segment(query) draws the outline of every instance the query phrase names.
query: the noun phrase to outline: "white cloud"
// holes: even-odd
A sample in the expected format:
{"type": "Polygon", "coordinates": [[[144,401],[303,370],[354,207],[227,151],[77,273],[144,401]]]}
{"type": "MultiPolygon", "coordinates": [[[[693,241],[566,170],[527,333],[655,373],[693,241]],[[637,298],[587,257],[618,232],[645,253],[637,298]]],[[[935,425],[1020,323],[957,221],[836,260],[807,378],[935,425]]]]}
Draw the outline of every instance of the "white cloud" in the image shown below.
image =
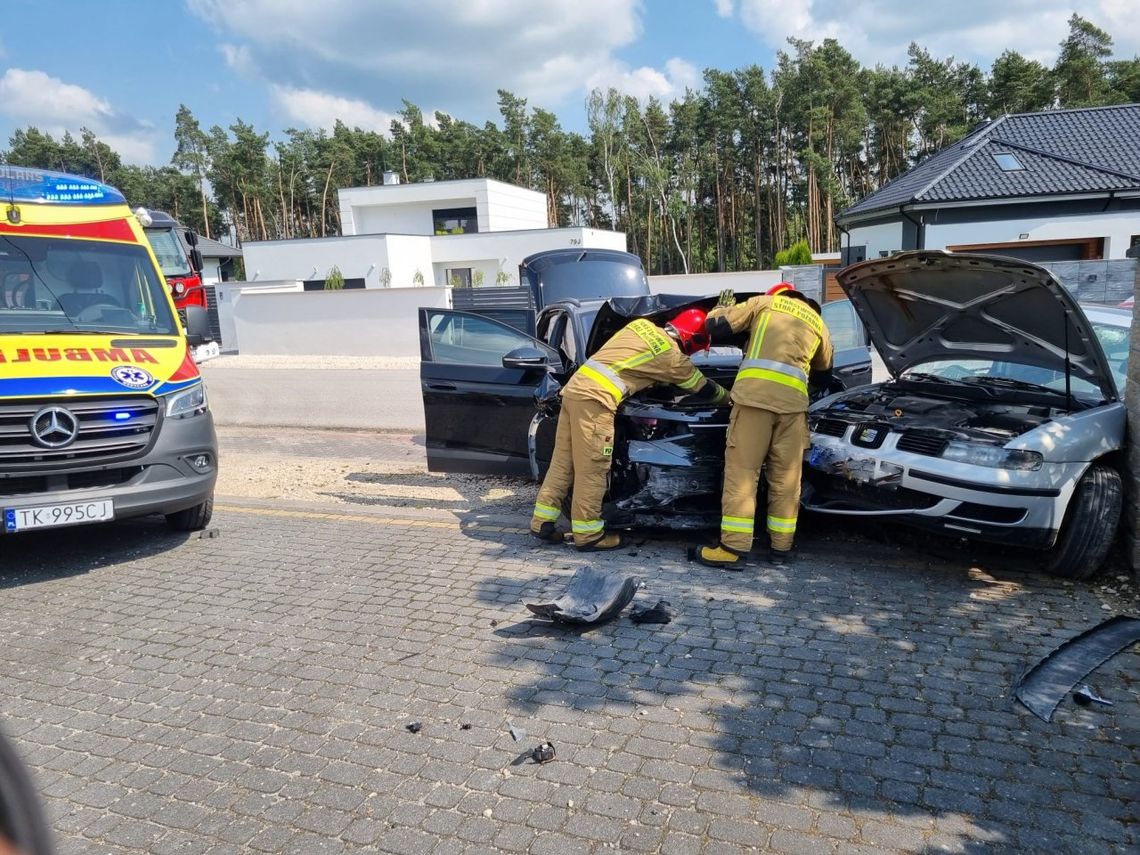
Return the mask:
{"type": "Polygon", "coordinates": [[[958,0],[954,3],[927,4],[908,0],[871,0],[865,3],[852,3],[847,0],[739,0],[739,17],[746,28],[756,33],[767,46],[786,50],[789,37],[819,42],[828,37],[835,38],[861,61],[868,64],[905,65],[909,43],[916,42],[936,56],[975,62],[987,69],[1004,50],[1011,49],[1050,65],[1056,60],[1059,44],[1068,34],[1068,17],[1075,12],[1111,33],[1114,38],[1117,57],[1132,57],[1140,48],[1140,29],[1135,22],[1136,0],[1008,0],[999,4],[989,0],[958,0]]]}
{"type": "Polygon", "coordinates": [[[155,158],[156,134],[153,125],[117,113],[107,101],[81,86],[65,82],[42,71],[8,68],[0,79],[0,114],[7,117],[20,126],[34,126],[56,137],[70,131],[76,137],[84,126],[120,154],[126,162],[151,163],[155,158]]]}
{"type": "Polygon", "coordinates": [[[714,3],[718,16],[722,18],[730,18],[733,14],[733,0],[714,0],[714,3]]]}
{"type": "Polygon", "coordinates": [[[673,60],[663,68],[632,68],[616,59],[616,52],[641,37],[643,16],[653,8],[642,0],[486,0],[418,0],[414,3],[340,0],[187,0],[190,9],[218,29],[226,63],[244,75],[261,77],[281,99],[280,93],[315,93],[378,112],[398,109],[402,98],[418,104],[434,104],[458,118],[480,122],[495,113],[496,89],[506,89],[534,105],[551,109],[578,101],[594,80],[604,79],[640,95],[665,97],[698,79],[683,60],[673,60]]]}
{"type": "Polygon", "coordinates": [[[681,98],[687,88],[697,90],[702,86],[701,72],[692,64],[679,58],[671,58],[665,64],[664,71],[649,67],[631,68],[625,64],[615,61],[591,74],[586,83],[586,89],[600,88],[604,90],[612,87],[645,103],[651,96],[667,104],[672,100],[681,98]]]}
{"type": "Polygon", "coordinates": [[[362,100],[345,98],[328,93],[310,89],[298,89],[275,85],[271,89],[271,94],[277,106],[289,119],[309,128],[331,130],[338,119],[349,127],[376,131],[388,135],[391,123],[397,116],[378,110],[362,100]]]}

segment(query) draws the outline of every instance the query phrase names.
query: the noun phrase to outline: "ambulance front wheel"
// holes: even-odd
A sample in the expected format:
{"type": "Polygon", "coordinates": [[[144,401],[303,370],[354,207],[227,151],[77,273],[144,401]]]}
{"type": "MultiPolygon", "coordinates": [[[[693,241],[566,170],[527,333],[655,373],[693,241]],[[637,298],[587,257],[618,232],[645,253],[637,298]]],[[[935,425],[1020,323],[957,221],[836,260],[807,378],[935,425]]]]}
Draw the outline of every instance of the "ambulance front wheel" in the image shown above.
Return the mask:
{"type": "Polygon", "coordinates": [[[169,528],[175,531],[184,532],[200,531],[208,526],[212,517],[213,501],[213,495],[203,502],[190,508],[174,513],[165,515],[166,521],[169,528]]]}

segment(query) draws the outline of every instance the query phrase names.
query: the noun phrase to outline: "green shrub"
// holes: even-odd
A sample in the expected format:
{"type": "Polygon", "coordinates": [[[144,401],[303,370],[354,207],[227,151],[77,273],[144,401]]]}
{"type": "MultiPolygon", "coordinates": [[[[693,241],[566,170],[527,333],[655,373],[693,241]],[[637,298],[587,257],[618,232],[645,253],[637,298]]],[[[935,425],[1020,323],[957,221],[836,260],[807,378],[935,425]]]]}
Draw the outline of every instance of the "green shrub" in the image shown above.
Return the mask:
{"type": "Polygon", "coordinates": [[[775,260],[775,265],[777,268],[786,266],[807,265],[812,263],[812,254],[809,246],[806,240],[802,240],[793,244],[789,247],[776,253],[775,260]]]}
{"type": "Polygon", "coordinates": [[[324,290],[342,290],[344,287],[344,278],[338,266],[334,265],[329,271],[326,277],[324,285],[324,290]]]}

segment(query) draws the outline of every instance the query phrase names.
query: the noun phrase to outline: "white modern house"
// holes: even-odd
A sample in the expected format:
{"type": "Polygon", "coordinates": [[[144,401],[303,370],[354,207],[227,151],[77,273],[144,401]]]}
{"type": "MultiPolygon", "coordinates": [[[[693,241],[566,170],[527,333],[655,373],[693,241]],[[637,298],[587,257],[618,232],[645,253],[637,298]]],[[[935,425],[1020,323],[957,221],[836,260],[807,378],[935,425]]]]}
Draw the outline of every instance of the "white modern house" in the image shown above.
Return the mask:
{"type": "Polygon", "coordinates": [[[1001,254],[1033,262],[1082,262],[1123,259],[1140,243],[1140,104],[1001,116],[978,127],[963,139],[937,153],[841,213],[835,220],[845,233],[843,264],[915,249],[940,249],[1001,254]]]}
{"type": "Polygon", "coordinates": [[[340,189],[339,204],[343,235],[338,237],[252,242],[242,244],[247,280],[251,282],[292,280],[304,282],[307,289],[320,290],[331,268],[338,267],[348,288],[392,288],[426,286],[481,286],[518,283],[518,262],[537,251],[565,247],[626,249],[625,233],[587,228],[548,228],[546,195],[488,178],[401,184],[394,173],[386,173],[383,185],[340,189]]]}

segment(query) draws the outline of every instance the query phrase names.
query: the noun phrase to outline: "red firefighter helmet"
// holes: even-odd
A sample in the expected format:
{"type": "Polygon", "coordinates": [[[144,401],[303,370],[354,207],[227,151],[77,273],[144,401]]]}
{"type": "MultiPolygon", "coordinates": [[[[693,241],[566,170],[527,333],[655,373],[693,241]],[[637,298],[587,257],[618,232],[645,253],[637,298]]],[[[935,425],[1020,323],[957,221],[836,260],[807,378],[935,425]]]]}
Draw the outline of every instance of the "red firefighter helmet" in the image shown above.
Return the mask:
{"type": "Polygon", "coordinates": [[[790,283],[786,282],[781,282],[771,287],[766,293],[767,296],[775,296],[782,293],[795,290],[794,286],[790,283]]]}
{"type": "Polygon", "coordinates": [[[697,351],[707,349],[710,345],[710,337],[705,328],[707,315],[705,311],[698,308],[689,308],[678,313],[666,326],[667,331],[671,332],[678,341],[681,350],[686,354],[691,354],[697,351]]]}

